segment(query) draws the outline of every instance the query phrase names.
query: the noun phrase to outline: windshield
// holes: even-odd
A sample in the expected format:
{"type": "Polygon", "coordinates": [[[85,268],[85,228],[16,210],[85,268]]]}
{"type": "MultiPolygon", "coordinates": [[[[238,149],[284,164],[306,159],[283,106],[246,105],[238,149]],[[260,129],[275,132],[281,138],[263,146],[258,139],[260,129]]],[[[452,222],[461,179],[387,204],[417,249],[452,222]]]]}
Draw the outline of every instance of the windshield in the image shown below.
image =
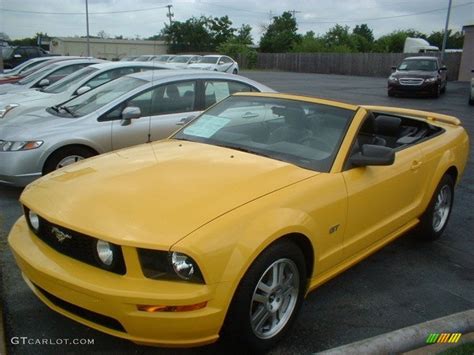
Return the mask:
{"type": "Polygon", "coordinates": [[[216,64],[218,60],[219,57],[202,57],[199,62],[199,63],[216,64]]]}
{"type": "Polygon", "coordinates": [[[2,47],[1,53],[3,58],[7,58],[11,56],[13,52],[14,48],[10,47],[2,47]]]}
{"type": "Polygon", "coordinates": [[[347,129],[354,115],[355,111],[337,107],[300,101],[263,97],[239,96],[231,96],[212,107],[191,123],[175,134],[172,138],[192,141],[230,148],[287,162],[308,169],[325,172],[329,171],[347,129]]]}
{"type": "Polygon", "coordinates": [[[20,80],[15,84],[24,85],[31,83],[40,78],[44,75],[58,68],[60,64],[52,64],[47,66],[40,70],[36,71],[20,80]]]}
{"type": "Polygon", "coordinates": [[[175,57],[168,62],[172,63],[186,63],[193,57],[189,56],[178,56],[176,57],[175,57]]]}
{"type": "Polygon", "coordinates": [[[437,62],[434,60],[425,59],[427,60],[405,60],[399,65],[398,70],[405,71],[436,71],[437,69],[437,62]]]}
{"type": "Polygon", "coordinates": [[[86,77],[95,72],[99,70],[91,67],[86,67],[72,74],[65,77],[54,84],[50,86],[45,88],[43,91],[47,93],[58,93],[63,92],[67,90],[75,85],[86,77]]]}
{"type": "Polygon", "coordinates": [[[121,78],[114,80],[96,88],[67,102],[65,105],[72,116],[79,117],[89,114],[97,110],[123,95],[148,82],[147,81],[130,77],[121,77],[121,78]]]}

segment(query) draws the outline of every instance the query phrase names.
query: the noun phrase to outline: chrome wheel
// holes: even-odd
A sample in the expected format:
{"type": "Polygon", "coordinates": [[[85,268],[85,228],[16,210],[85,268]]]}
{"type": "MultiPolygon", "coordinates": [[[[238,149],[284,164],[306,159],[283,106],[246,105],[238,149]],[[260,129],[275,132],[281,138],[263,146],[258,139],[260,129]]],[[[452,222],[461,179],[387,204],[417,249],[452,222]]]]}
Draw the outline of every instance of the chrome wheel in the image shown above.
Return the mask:
{"type": "Polygon", "coordinates": [[[70,165],[84,159],[84,157],[77,155],[72,155],[65,157],[61,160],[59,162],[56,166],[56,169],[59,169],[65,166],[70,165]]]}
{"type": "Polygon", "coordinates": [[[295,263],[291,260],[286,258],[282,258],[271,264],[265,271],[259,280],[254,290],[250,306],[250,322],[253,333],[260,339],[267,339],[271,338],[280,332],[286,325],[294,311],[298,299],[300,283],[300,277],[298,269],[295,263]]]}
{"type": "Polygon", "coordinates": [[[448,185],[444,185],[440,190],[437,196],[433,211],[433,220],[432,225],[435,232],[442,230],[446,223],[450,212],[451,206],[452,194],[451,189],[448,185]]]}

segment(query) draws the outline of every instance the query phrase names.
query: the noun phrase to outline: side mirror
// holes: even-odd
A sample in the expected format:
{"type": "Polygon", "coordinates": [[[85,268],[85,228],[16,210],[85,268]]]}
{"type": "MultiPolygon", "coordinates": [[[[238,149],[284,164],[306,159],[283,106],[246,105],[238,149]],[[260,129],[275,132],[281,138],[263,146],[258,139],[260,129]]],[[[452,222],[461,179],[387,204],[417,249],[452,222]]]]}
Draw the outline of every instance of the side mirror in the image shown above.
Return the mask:
{"type": "Polygon", "coordinates": [[[351,165],[360,166],[380,166],[393,165],[395,158],[395,152],[390,148],[383,146],[364,144],[362,147],[361,152],[354,154],[350,159],[351,165]]]}
{"type": "Polygon", "coordinates": [[[121,125],[124,126],[130,125],[132,119],[137,119],[141,117],[141,111],[139,107],[132,106],[130,107],[126,107],[122,112],[122,116],[121,125]]]}
{"type": "Polygon", "coordinates": [[[87,86],[83,86],[78,89],[77,88],[76,95],[81,95],[90,90],[91,90],[91,87],[87,86]]]}
{"type": "Polygon", "coordinates": [[[20,54],[14,54],[13,57],[17,59],[22,58],[22,55],[20,54]]]}
{"type": "Polygon", "coordinates": [[[474,73],[474,69],[472,69],[471,72],[474,73]]]}
{"type": "Polygon", "coordinates": [[[393,71],[394,71],[398,68],[396,66],[392,66],[391,69],[393,71]]]}
{"type": "Polygon", "coordinates": [[[50,83],[49,79],[42,79],[38,84],[39,87],[45,87],[50,85],[50,83]]]}
{"type": "Polygon", "coordinates": [[[186,124],[195,118],[197,116],[192,115],[187,117],[186,117],[179,120],[176,124],[176,125],[181,126],[186,124]]]}
{"type": "Polygon", "coordinates": [[[447,71],[447,68],[444,64],[439,70],[439,72],[443,71],[447,71]]]}

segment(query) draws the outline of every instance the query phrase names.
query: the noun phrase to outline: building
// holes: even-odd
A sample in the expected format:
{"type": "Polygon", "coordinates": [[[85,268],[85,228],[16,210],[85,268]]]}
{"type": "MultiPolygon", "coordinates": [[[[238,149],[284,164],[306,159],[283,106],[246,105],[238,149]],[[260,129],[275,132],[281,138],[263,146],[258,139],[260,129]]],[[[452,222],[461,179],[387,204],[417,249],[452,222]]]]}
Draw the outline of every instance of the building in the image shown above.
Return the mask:
{"type": "MultiPolygon", "coordinates": [[[[111,39],[89,38],[90,48],[90,56],[110,60],[118,60],[126,56],[132,55],[155,54],[166,54],[168,48],[164,41],[135,40],[117,39],[111,39]]],[[[50,51],[52,54],[65,55],[87,56],[87,42],[86,38],[78,37],[56,37],[51,40],[50,45],[50,51]]]]}
{"type": "Polygon", "coordinates": [[[474,24],[472,25],[468,25],[463,27],[464,37],[463,49],[460,67],[458,79],[460,81],[471,81],[471,70],[474,69],[474,24]]]}

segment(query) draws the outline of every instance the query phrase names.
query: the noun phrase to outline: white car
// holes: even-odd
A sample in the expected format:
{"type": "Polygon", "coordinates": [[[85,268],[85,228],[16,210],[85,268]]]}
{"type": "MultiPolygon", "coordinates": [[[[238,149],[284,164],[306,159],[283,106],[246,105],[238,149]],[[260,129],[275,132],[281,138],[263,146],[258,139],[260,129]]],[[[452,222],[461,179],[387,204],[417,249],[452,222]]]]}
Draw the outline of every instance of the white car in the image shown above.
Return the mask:
{"type": "Polygon", "coordinates": [[[43,88],[52,84],[60,80],[66,76],[75,72],[85,67],[90,65],[105,62],[102,60],[94,59],[90,59],[81,59],[65,60],[48,65],[41,69],[25,77],[16,83],[10,84],[4,84],[0,86],[0,95],[33,88],[43,88]]]}
{"type": "MultiPolygon", "coordinates": [[[[470,92],[469,103],[470,105],[474,105],[474,77],[471,78],[470,92]]],[[[473,73],[474,73],[474,69],[470,71],[473,73]]]]}
{"type": "Polygon", "coordinates": [[[4,95],[0,95],[0,118],[6,118],[11,119],[15,117],[23,117],[23,114],[42,108],[53,106],[59,104],[84,93],[105,83],[123,76],[134,73],[148,70],[169,69],[165,65],[160,64],[137,62],[108,62],[104,63],[91,65],[80,70],[64,78],[52,85],[44,89],[38,90],[27,90],[4,95]]]}
{"type": "Polygon", "coordinates": [[[231,58],[227,56],[221,55],[207,55],[202,57],[200,61],[197,63],[189,65],[188,68],[193,69],[197,69],[217,71],[238,74],[239,70],[239,67],[237,62],[231,58]]]}
{"type": "Polygon", "coordinates": [[[197,55],[179,55],[174,57],[166,63],[168,66],[174,69],[183,69],[187,68],[190,64],[198,63],[202,57],[203,56],[197,55]]]}

